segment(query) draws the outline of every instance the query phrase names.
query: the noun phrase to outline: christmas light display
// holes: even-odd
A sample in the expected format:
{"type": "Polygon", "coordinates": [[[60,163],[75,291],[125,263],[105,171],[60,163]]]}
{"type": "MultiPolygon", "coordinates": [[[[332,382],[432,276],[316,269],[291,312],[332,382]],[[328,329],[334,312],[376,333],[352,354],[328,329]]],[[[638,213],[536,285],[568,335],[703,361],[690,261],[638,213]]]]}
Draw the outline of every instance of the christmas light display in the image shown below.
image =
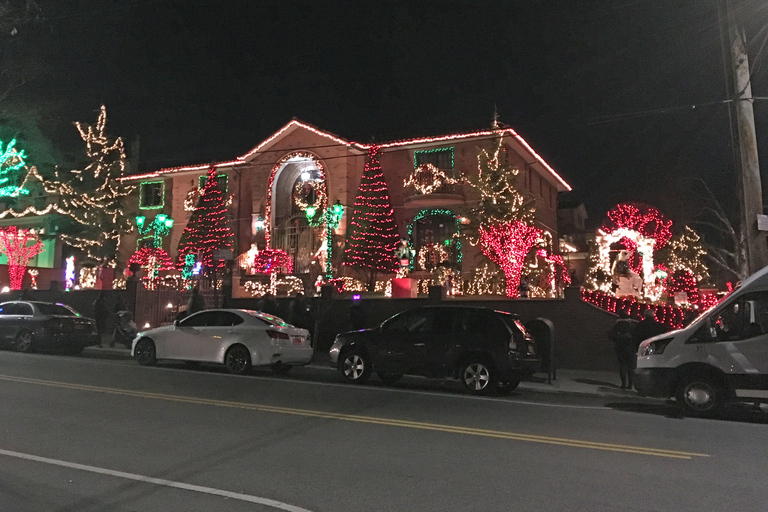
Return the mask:
{"type": "Polygon", "coordinates": [[[293,262],[290,256],[284,251],[280,249],[264,249],[256,254],[251,265],[253,272],[265,274],[282,273],[289,274],[293,272],[293,262]]]}
{"type": "Polygon", "coordinates": [[[161,209],[164,207],[165,189],[165,181],[145,181],[140,183],[139,188],[139,209],[161,209]],[[155,188],[159,188],[160,190],[156,197],[149,192],[155,188]],[[159,185],[159,187],[154,187],[155,185],[159,185]]]}
{"type": "Polygon", "coordinates": [[[65,261],[65,290],[70,291],[75,285],[75,256],[68,256],[65,261]]]}
{"type": "Polygon", "coordinates": [[[643,318],[643,312],[647,309],[654,311],[657,321],[674,329],[679,329],[684,326],[685,310],[672,306],[663,304],[659,305],[640,302],[633,297],[618,298],[611,294],[600,291],[592,291],[581,289],[581,296],[582,300],[611,313],[618,314],[622,311],[626,312],[630,317],[639,320],[643,318]]]}
{"type": "MultiPolygon", "coordinates": [[[[413,233],[415,225],[420,221],[431,216],[448,216],[454,219],[456,227],[456,231],[450,239],[441,241],[449,248],[454,243],[456,251],[456,263],[461,263],[463,258],[461,239],[461,224],[460,217],[454,214],[451,210],[438,208],[436,209],[425,209],[420,211],[415,215],[413,221],[408,226],[408,237],[407,241],[410,249],[410,261],[409,270],[413,270],[414,264],[413,258],[415,254],[414,245],[415,243],[413,233]]],[[[406,254],[405,250],[402,251],[404,256],[406,254]]],[[[400,254],[396,257],[400,259],[400,254]]]]}
{"type": "Polygon", "coordinates": [[[28,269],[27,272],[30,276],[31,280],[31,284],[30,285],[32,289],[37,289],[37,276],[39,275],[39,271],[36,269],[28,269]]]}
{"type": "MultiPolygon", "coordinates": [[[[539,289],[542,297],[560,297],[563,289],[571,284],[571,279],[568,269],[562,257],[552,253],[550,248],[551,242],[551,238],[545,237],[538,241],[539,248],[536,251],[536,256],[535,263],[527,266],[526,271],[526,277],[534,272],[538,271],[539,275],[539,289]],[[538,265],[538,257],[543,261],[542,265],[538,265]]],[[[529,289],[529,297],[535,297],[537,293],[531,293],[532,285],[529,289]]]]}
{"type": "Polygon", "coordinates": [[[678,269],[670,274],[666,280],[668,295],[675,298],[675,294],[686,293],[685,302],[694,307],[698,306],[699,300],[699,290],[696,279],[692,272],[686,269],[678,269]]]}
{"type": "Polygon", "coordinates": [[[404,187],[412,186],[420,194],[430,194],[439,189],[445,185],[450,185],[460,183],[461,179],[456,179],[447,175],[444,170],[438,168],[429,162],[418,166],[404,181],[404,187]]]}
{"type": "Polygon", "coordinates": [[[296,151],[288,154],[281,158],[273,167],[270,173],[267,190],[267,199],[265,209],[265,238],[267,247],[270,247],[271,239],[271,225],[272,197],[274,181],[277,174],[289,160],[299,158],[311,159],[315,166],[314,170],[317,175],[317,180],[325,183],[325,171],[324,167],[317,157],[311,153],[303,151],[296,151]]]}
{"type": "Polygon", "coordinates": [[[503,294],[504,285],[500,278],[498,270],[491,269],[488,263],[484,263],[483,265],[474,269],[473,277],[468,282],[466,286],[466,293],[469,295],[492,295],[503,294]]]}
{"type": "Polygon", "coordinates": [[[92,289],[96,287],[98,274],[98,268],[89,267],[87,268],[85,267],[80,269],[78,281],[80,289],[92,289]]]}
{"type": "Polygon", "coordinates": [[[155,289],[157,282],[160,277],[160,272],[175,270],[174,264],[166,251],[158,247],[141,247],[138,251],[134,252],[128,262],[129,266],[133,264],[139,264],[148,274],[144,276],[145,286],[149,289],[155,289]]]}
{"type": "Polygon", "coordinates": [[[222,260],[214,259],[214,253],[221,250],[232,249],[234,241],[234,233],[230,227],[223,194],[217,185],[215,165],[209,169],[207,181],[199,202],[180,238],[178,249],[178,269],[184,268],[187,254],[197,254],[197,260],[203,264],[203,270],[206,275],[224,270],[225,264],[222,260]]]}
{"type": "Polygon", "coordinates": [[[669,244],[669,270],[673,272],[680,270],[686,270],[692,274],[698,283],[709,281],[709,271],[707,266],[703,263],[703,258],[707,253],[697,232],[685,225],[684,232],[677,236],[673,237],[669,244]]]}
{"type": "Polygon", "coordinates": [[[316,211],[324,209],[327,204],[327,196],[324,182],[320,180],[314,180],[310,179],[305,181],[297,181],[293,190],[293,199],[295,204],[303,211],[313,208],[313,215],[306,215],[311,218],[316,211]]]}
{"type": "Polygon", "coordinates": [[[533,200],[522,195],[515,186],[519,170],[503,164],[500,156],[503,146],[503,139],[498,136],[492,156],[484,148],[477,157],[478,163],[476,175],[467,177],[467,182],[481,195],[477,205],[472,208],[472,214],[481,225],[519,221],[531,224],[534,220],[535,206],[533,200]]]}
{"type": "Polygon", "coordinates": [[[492,261],[500,267],[505,277],[507,297],[518,297],[521,271],[528,251],[535,245],[541,234],[542,230],[519,220],[514,222],[504,223],[496,223],[486,227],[480,226],[480,244],[482,252],[492,261]]]}
{"type": "Polygon", "coordinates": [[[106,108],[102,105],[96,125],[75,124],[80,135],[86,144],[86,154],[90,163],[82,170],[72,170],[68,179],[62,181],[56,180],[46,187],[46,193],[53,187],[58,191],[59,201],[55,209],[59,213],[66,215],[74,221],[74,225],[65,227],[59,236],[62,241],[71,246],[85,251],[89,258],[115,266],[116,251],[122,235],[131,231],[132,227],[129,218],[124,212],[124,202],[134,189],[121,180],[126,167],[126,159],[122,138],[110,139],[106,133],[106,108]]]}
{"type": "MultiPolygon", "coordinates": [[[[394,272],[396,268],[395,251],[399,238],[387,186],[379,161],[380,147],[374,146],[368,150],[368,159],[363,173],[351,216],[350,215],[348,240],[345,251],[345,264],[351,267],[370,270],[372,276],[377,272],[394,272]]],[[[371,285],[376,282],[372,277],[371,285]]]]}
{"type": "Polygon", "coordinates": [[[448,260],[449,254],[446,248],[441,244],[436,244],[428,244],[420,248],[417,256],[417,260],[419,268],[425,270],[432,270],[444,261],[448,260]]]}
{"type": "Polygon", "coordinates": [[[140,235],[146,235],[153,232],[153,247],[158,248],[162,247],[162,238],[169,234],[174,222],[171,218],[164,214],[158,214],[153,221],[148,223],[145,216],[137,216],[136,221],[137,227],[140,235]]]}
{"type": "Polygon", "coordinates": [[[15,147],[16,139],[12,139],[7,145],[4,151],[2,148],[3,144],[0,140],[0,197],[16,197],[29,194],[29,190],[17,185],[19,181],[17,172],[26,165],[26,155],[23,150],[19,152],[15,147]]]}
{"type": "MultiPolygon", "coordinates": [[[[483,130],[442,136],[413,138],[377,145],[382,148],[390,148],[406,146],[447,142],[483,137],[510,136],[532,156],[534,160],[551,174],[565,190],[572,191],[571,186],[516,132],[510,128],[496,129],[490,130],[483,130]]],[[[266,151],[275,141],[288,132],[297,128],[301,128],[341,145],[367,151],[375,144],[367,144],[349,141],[297,120],[292,120],[287,124],[247,153],[232,160],[215,163],[217,167],[233,167],[248,164],[258,152],[266,151]]],[[[199,164],[166,168],[151,172],[126,178],[131,180],[153,178],[168,174],[192,171],[202,171],[208,168],[211,164],[199,164]]]]}
{"type": "Polygon", "coordinates": [[[27,262],[43,250],[43,244],[39,239],[37,234],[34,230],[24,229],[20,229],[15,226],[8,226],[10,227],[0,228],[0,254],[6,255],[10,280],[10,288],[13,290],[20,290],[22,286],[23,278],[26,272],[27,262]]]}
{"type": "Polygon", "coordinates": [[[671,238],[672,221],[667,219],[655,208],[640,204],[623,203],[616,206],[608,212],[606,221],[598,232],[596,239],[598,246],[597,262],[591,257],[591,267],[588,274],[587,285],[593,288],[610,291],[611,281],[597,283],[596,277],[599,273],[611,275],[611,246],[621,246],[629,252],[629,261],[631,269],[643,278],[643,293],[646,298],[658,300],[659,292],[654,271],[654,252],[664,247],[671,238]]]}
{"type": "Polygon", "coordinates": [[[193,268],[195,267],[196,261],[195,255],[189,252],[185,257],[184,262],[181,269],[181,277],[185,283],[189,283],[193,277],[193,268]]]}

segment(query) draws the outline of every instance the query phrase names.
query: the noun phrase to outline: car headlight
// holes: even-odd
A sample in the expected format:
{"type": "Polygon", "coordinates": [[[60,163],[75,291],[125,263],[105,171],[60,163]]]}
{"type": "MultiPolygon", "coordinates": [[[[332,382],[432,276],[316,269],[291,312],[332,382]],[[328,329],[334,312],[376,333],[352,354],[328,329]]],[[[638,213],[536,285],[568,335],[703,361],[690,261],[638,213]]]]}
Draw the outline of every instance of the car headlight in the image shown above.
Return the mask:
{"type": "Polygon", "coordinates": [[[666,347],[675,337],[668,337],[670,338],[665,338],[648,343],[641,346],[640,355],[643,356],[658,355],[663,354],[666,347]]]}

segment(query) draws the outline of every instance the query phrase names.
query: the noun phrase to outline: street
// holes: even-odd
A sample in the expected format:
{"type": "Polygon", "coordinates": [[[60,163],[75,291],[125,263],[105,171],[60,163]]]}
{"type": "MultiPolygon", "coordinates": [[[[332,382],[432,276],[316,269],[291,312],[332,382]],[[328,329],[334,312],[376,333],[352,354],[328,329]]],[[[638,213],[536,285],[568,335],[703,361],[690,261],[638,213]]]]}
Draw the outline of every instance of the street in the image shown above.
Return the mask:
{"type": "Polygon", "coordinates": [[[259,369],[247,376],[231,376],[218,369],[170,365],[147,368],[130,361],[5,352],[0,353],[0,511],[214,511],[218,510],[373,511],[564,510],[568,511],[735,510],[767,510],[768,502],[766,443],[768,431],[766,417],[741,410],[722,420],[681,418],[672,404],[629,396],[622,399],[518,392],[506,397],[472,397],[453,384],[409,378],[389,389],[373,378],[368,386],[343,385],[334,370],[322,368],[295,369],[287,378],[259,369]]]}

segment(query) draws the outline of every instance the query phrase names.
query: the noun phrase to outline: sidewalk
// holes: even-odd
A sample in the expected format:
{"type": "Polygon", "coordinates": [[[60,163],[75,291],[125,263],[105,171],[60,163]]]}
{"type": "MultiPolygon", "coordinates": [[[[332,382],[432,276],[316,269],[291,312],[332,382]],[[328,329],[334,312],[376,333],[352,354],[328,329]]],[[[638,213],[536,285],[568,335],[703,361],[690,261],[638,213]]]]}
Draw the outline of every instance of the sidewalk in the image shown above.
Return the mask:
{"type": "MultiPolygon", "coordinates": [[[[557,372],[557,378],[551,384],[547,384],[547,374],[538,373],[532,379],[521,382],[516,392],[529,392],[563,394],[606,397],[638,397],[637,391],[620,389],[620,380],[617,372],[569,370],[560,368],[557,372]]],[[[130,350],[120,345],[114,347],[104,346],[93,346],[84,348],[83,355],[87,357],[110,359],[130,359],[130,350]]],[[[331,369],[327,354],[317,354],[308,367],[319,369],[331,369]]]]}

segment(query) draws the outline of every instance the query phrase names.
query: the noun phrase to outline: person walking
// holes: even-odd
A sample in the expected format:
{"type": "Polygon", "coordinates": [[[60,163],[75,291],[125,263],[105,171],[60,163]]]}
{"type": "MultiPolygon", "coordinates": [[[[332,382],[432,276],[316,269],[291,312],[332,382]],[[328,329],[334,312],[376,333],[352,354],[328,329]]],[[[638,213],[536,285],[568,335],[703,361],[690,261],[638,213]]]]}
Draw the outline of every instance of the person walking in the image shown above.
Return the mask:
{"type": "Polygon", "coordinates": [[[613,343],[619,366],[619,370],[621,382],[621,389],[632,389],[634,386],[634,372],[636,365],[636,351],[634,331],[638,323],[636,320],[630,319],[628,314],[624,311],[620,311],[619,318],[608,333],[608,337],[613,343]]]}
{"type": "Polygon", "coordinates": [[[186,316],[188,316],[199,311],[202,311],[206,309],[205,301],[199,291],[199,289],[197,286],[193,288],[192,293],[188,301],[186,311],[186,316]]]}
{"type": "Polygon", "coordinates": [[[104,334],[107,332],[108,323],[110,318],[110,312],[106,303],[106,298],[103,291],[101,291],[93,304],[93,309],[94,319],[96,322],[98,337],[98,345],[102,346],[104,334]]]}

